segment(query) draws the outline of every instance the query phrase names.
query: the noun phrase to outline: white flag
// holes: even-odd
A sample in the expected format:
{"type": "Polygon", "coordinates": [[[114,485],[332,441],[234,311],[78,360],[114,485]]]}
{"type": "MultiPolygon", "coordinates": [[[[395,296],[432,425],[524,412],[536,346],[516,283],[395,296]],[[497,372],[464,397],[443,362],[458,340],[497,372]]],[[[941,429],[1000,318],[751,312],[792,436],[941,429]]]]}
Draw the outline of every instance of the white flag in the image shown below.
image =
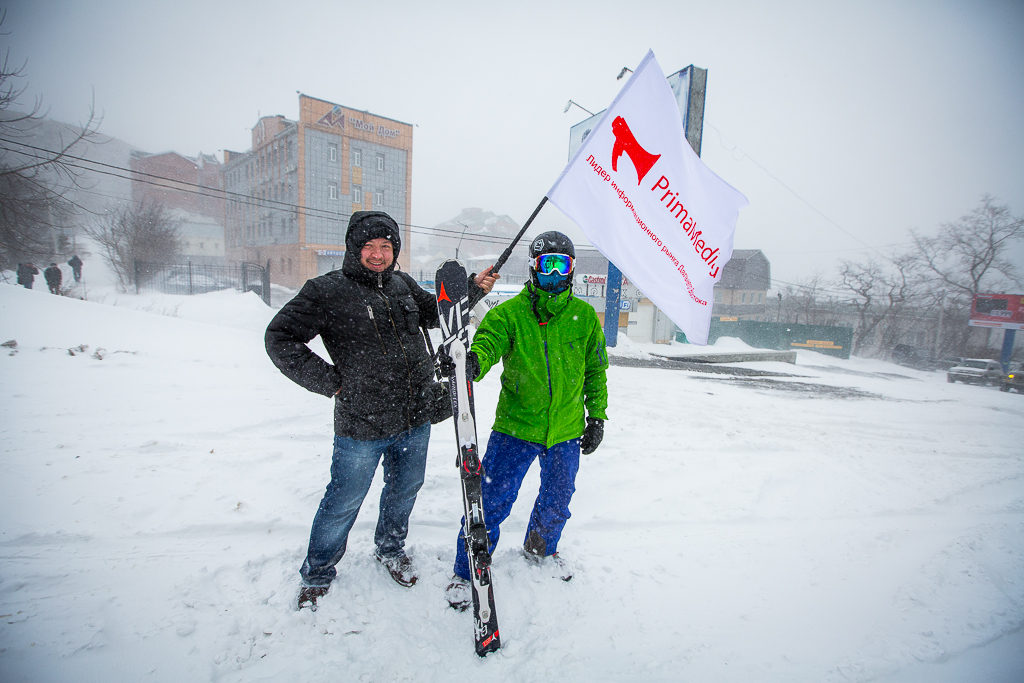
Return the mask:
{"type": "Polygon", "coordinates": [[[546,197],[575,222],[593,244],[682,329],[691,343],[707,344],[715,284],[732,253],[734,232],[739,209],[747,205],[746,197],[707,168],[686,141],[677,101],[652,51],[648,53],[552,187],[546,197]]]}

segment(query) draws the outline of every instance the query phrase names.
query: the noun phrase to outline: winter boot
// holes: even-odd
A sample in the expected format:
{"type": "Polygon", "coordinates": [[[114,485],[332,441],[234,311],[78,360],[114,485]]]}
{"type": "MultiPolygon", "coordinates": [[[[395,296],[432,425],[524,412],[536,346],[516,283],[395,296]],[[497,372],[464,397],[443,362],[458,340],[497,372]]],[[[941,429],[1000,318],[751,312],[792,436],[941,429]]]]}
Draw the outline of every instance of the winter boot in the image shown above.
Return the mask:
{"type": "Polygon", "coordinates": [[[461,611],[466,611],[472,601],[472,593],[470,583],[466,580],[454,574],[451,581],[446,590],[445,596],[451,608],[461,611]]]}
{"type": "Polygon", "coordinates": [[[543,537],[535,530],[530,530],[523,548],[524,554],[529,558],[537,558],[537,561],[547,555],[546,550],[546,543],[543,537]]]}
{"type": "Polygon", "coordinates": [[[387,557],[375,554],[376,559],[386,568],[395,582],[404,587],[411,587],[417,582],[418,578],[412,565],[412,560],[404,553],[395,556],[387,557]]]}
{"type": "Polygon", "coordinates": [[[523,548],[523,553],[528,561],[550,572],[553,576],[565,581],[573,579],[573,570],[569,563],[561,558],[557,552],[550,555],[545,556],[546,544],[543,538],[535,531],[531,531],[523,548]]]}
{"type": "Polygon", "coordinates": [[[297,601],[297,609],[300,610],[308,606],[312,612],[317,610],[317,600],[325,595],[329,591],[329,586],[302,586],[299,593],[297,601]]]}

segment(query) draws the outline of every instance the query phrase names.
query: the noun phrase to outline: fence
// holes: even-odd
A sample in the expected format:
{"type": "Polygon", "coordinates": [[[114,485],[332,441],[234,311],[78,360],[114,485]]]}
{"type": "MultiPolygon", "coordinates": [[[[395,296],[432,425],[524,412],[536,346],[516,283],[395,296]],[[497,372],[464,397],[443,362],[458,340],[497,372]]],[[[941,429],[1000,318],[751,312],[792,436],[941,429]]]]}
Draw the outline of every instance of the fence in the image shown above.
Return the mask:
{"type": "Polygon", "coordinates": [[[270,275],[270,264],[268,260],[266,267],[251,263],[242,263],[238,265],[194,264],[190,261],[176,264],[162,264],[136,261],[134,265],[134,280],[137,293],[142,289],[159,291],[166,294],[189,295],[199,294],[227,289],[237,289],[244,292],[253,291],[269,306],[271,302],[270,275]]]}
{"type": "MultiPolygon", "coordinates": [[[[708,343],[712,344],[720,337],[736,337],[755,348],[782,350],[796,350],[802,348],[845,359],[850,357],[853,333],[853,328],[819,325],[808,325],[789,323],[772,323],[743,320],[735,321],[722,321],[716,318],[712,318],[709,334],[708,343]]],[[[677,332],[677,341],[685,341],[685,335],[681,332],[677,332]]]]}

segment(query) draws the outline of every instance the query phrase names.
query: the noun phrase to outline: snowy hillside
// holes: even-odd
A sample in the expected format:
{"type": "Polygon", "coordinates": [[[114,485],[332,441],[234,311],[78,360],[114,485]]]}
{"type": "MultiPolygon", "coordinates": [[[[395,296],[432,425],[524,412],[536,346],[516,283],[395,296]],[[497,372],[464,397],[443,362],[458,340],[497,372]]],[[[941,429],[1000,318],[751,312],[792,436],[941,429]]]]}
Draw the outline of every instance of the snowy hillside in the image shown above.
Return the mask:
{"type": "MultiPolygon", "coordinates": [[[[1024,652],[1024,396],[946,382],[944,376],[856,358],[844,361],[800,350],[797,364],[742,363],[780,376],[738,376],[618,366],[610,368],[607,437],[598,452],[584,458],[561,551],[577,568],[571,583],[549,579],[517,554],[538,482],[532,471],[495,554],[495,592],[504,649],[482,661],[473,654],[471,616],[448,609],[443,594],[450,576],[460,511],[451,422],[434,427],[426,482],[412,516],[408,550],[422,573],[414,589],[398,587],[371,558],[380,472],[352,533],[337,579],[318,612],[292,609],[310,524],[329,474],[332,434],[331,403],[286,381],[265,356],[261,333],[273,313],[252,294],[220,293],[188,298],[107,297],[101,305],[0,284],[0,342],[18,342],[0,353],[0,679],[6,682],[131,681],[796,681],[1021,681],[1024,652]]],[[[497,402],[498,373],[478,385],[477,407],[484,440],[497,402]]]]}

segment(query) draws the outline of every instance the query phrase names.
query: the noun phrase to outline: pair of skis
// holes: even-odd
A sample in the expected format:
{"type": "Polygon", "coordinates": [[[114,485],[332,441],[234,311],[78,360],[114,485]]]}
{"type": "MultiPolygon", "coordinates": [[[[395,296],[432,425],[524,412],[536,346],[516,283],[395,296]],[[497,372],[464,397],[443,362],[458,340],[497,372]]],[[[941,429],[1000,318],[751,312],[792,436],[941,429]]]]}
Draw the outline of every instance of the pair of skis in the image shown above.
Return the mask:
{"type": "Polygon", "coordinates": [[[455,370],[450,373],[449,382],[458,451],[457,466],[459,470],[464,508],[464,540],[470,567],[476,653],[482,657],[500,648],[500,643],[491,577],[491,559],[483,509],[482,486],[483,469],[478,448],[473,395],[473,379],[466,376],[466,355],[469,350],[468,332],[470,313],[467,273],[462,264],[454,260],[444,261],[436,273],[435,290],[443,340],[441,346],[453,361],[455,370]]]}

